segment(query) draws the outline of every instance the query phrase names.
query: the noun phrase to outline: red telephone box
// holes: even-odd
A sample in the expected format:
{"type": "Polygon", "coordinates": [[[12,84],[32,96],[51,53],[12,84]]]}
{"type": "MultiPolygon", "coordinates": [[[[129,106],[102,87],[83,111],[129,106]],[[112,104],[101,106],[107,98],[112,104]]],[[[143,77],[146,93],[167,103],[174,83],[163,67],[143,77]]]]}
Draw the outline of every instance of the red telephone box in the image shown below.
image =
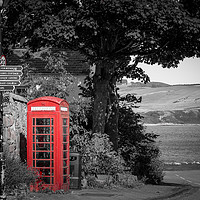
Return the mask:
{"type": "MultiPolygon", "coordinates": [[[[54,191],[62,189],[66,191],[69,189],[69,106],[68,102],[62,99],[55,97],[42,97],[32,100],[28,102],[27,121],[27,162],[28,166],[34,169],[38,170],[41,175],[42,183],[42,188],[49,188],[54,191]]],[[[35,191],[39,189],[38,186],[34,186],[35,191]]]]}

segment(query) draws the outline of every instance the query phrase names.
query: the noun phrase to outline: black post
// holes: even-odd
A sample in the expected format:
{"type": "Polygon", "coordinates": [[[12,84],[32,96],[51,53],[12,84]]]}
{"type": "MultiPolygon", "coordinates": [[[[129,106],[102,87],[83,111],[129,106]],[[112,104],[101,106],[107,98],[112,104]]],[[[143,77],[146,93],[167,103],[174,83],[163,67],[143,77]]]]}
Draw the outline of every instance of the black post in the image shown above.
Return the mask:
{"type": "MultiPolygon", "coordinates": [[[[3,102],[3,93],[4,92],[0,91],[0,199],[6,199],[6,197],[4,193],[4,176],[5,166],[5,162],[3,158],[3,104],[2,106],[3,102]]],[[[2,5],[0,5],[0,56],[2,56],[2,30],[3,29],[2,22],[2,5]]],[[[2,0],[1,0],[1,4],[2,4],[2,0]]]]}

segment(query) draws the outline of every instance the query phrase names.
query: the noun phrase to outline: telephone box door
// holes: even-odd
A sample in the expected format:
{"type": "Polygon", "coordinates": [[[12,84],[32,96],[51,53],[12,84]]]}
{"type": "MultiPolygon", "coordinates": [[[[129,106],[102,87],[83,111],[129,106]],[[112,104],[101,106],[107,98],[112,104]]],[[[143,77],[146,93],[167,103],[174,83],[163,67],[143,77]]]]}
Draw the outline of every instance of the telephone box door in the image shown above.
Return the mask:
{"type": "Polygon", "coordinates": [[[54,125],[55,121],[55,117],[51,116],[33,116],[31,117],[32,125],[32,154],[32,160],[33,168],[37,169],[42,177],[42,181],[43,180],[45,184],[52,185],[54,184],[55,177],[54,176],[54,147],[55,146],[54,142],[55,138],[54,131],[55,130],[54,125]]]}

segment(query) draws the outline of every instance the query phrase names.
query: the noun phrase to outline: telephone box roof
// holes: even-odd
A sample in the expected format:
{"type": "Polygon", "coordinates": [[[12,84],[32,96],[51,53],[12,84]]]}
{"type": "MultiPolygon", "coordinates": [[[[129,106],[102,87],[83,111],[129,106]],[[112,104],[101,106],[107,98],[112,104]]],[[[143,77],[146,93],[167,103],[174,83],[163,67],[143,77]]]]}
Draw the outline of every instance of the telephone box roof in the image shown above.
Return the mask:
{"type": "Polygon", "coordinates": [[[60,105],[63,101],[67,102],[67,104],[69,103],[65,100],[57,97],[47,96],[43,96],[45,97],[40,97],[32,100],[27,103],[29,105],[38,101],[50,101],[56,103],[60,105]]]}

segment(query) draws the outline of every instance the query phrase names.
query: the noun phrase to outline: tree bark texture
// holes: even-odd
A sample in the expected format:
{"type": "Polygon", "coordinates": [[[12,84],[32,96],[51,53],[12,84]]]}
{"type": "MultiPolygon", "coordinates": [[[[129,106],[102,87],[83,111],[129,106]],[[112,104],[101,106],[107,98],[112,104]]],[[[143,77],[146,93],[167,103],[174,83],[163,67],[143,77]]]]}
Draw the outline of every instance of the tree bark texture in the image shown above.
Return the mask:
{"type": "Polygon", "coordinates": [[[94,82],[94,88],[95,92],[94,99],[93,121],[93,133],[102,133],[102,135],[105,131],[106,115],[106,113],[109,95],[109,91],[108,89],[109,85],[109,81],[110,77],[108,67],[109,69],[108,63],[105,61],[101,61],[96,65],[96,69],[94,77],[93,76],[94,82]]]}
{"type": "Polygon", "coordinates": [[[95,92],[94,103],[93,120],[93,132],[96,133],[102,133],[102,135],[105,131],[106,116],[107,116],[106,112],[107,108],[108,97],[109,97],[107,88],[108,86],[108,81],[104,80],[97,80],[95,84],[95,92]]]}
{"type": "Polygon", "coordinates": [[[113,68],[112,63],[104,61],[102,61],[96,67],[96,69],[94,77],[94,88],[95,92],[94,101],[93,122],[93,133],[104,133],[108,134],[115,150],[117,149],[118,139],[118,117],[119,113],[118,102],[118,97],[116,93],[116,81],[113,77],[112,79],[113,68]]]}
{"type": "Polygon", "coordinates": [[[112,78],[112,80],[110,82],[109,102],[108,107],[108,112],[107,110],[108,115],[106,124],[105,131],[109,136],[111,141],[113,144],[114,149],[117,150],[118,146],[118,128],[119,110],[119,101],[117,92],[116,87],[116,82],[115,78],[112,78]]]}

